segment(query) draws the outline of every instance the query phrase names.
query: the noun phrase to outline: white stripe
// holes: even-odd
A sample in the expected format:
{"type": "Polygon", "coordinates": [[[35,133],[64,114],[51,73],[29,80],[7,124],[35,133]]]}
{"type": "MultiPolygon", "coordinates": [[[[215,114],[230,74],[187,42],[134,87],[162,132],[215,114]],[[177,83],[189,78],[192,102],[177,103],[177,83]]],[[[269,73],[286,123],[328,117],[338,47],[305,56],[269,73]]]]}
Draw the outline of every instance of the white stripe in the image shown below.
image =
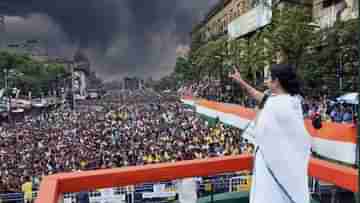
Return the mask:
{"type": "Polygon", "coordinates": [[[195,102],[192,100],[181,99],[182,102],[188,105],[195,106],[195,102]]]}
{"type": "MultiPolygon", "coordinates": [[[[212,118],[216,118],[218,117],[221,122],[243,130],[245,128],[249,125],[247,124],[252,120],[245,119],[233,114],[220,112],[209,108],[198,105],[197,104],[196,111],[197,113],[205,115],[212,118]]],[[[254,124],[252,124],[247,130],[247,131],[242,134],[243,138],[247,139],[250,143],[255,144],[255,141],[253,136],[254,124]]]]}
{"type": "Polygon", "coordinates": [[[210,117],[212,118],[216,118],[220,116],[220,113],[218,111],[205,107],[198,105],[196,105],[196,112],[210,117]]]}
{"type": "MultiPolygon", "coordinates": [[[[344,163],[355,164],[356,158],[356,144],[337,141],[314,137],[312,137],[312,145],[313,151],[322,156],[331,159],[344,162],[344,163]]],[[[188,102],[191,100],[182,100],[183,102],[188,104],[191,103],[196,106],[196,112],[207,116],[212,118],[216,118],[218,117],[220,121],[224,123],[238,128],[243,130],[251,120],[243,118],[239,116],[229,113],[225,113],[221,112],[199,105],[195,104],[195,102],[188,102]]],[[[254,140],[252,136],[253,132],[253,128],[249,128],[246,132],[242,134],[244,138],[248,139],[250,143],[254,143],[254,140]]]]}
{"type": "Polygon", "coordinates": [[[248,124],[251,120],[245,119],[247,118],[242,118],[236,115],[228,113],[224,113],[222,118],[221,116],[220,120],[222,121],[222,122],[232,126],[236,127],[240,129],[244,129],[248,124]]]}
{"type": "Polygon", "coordinates": [[[203,106],[197,105],[196,106],[196,112],[210,117],[212,118],[216,118],[218,117],[220,121],[226,124],[236,127],[240,129],[244,129],[250,121],[250,120],[242,118],[236,115],[228,113],[225,113],[208,108],[203,106]]]}
{"type": "Polygon", "coordinates": [[[314,137],[313,136],[312,142],[313,140],[312,146],[314,151],[320,155],[327,158],[340,161],[351,164],[355,164],[356,152],[356,144],[352,143],[348,143],[339,141],[330,140],[314,137]]]}

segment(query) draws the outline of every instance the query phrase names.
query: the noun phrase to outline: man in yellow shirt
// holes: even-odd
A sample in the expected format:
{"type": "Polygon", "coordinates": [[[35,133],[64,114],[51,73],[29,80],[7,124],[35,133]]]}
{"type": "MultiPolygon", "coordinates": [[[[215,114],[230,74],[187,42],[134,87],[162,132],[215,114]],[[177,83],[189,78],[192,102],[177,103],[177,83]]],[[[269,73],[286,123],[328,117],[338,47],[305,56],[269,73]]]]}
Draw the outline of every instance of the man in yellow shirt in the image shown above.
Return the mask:
{"type": "Polygon", "coordinates": [[[22,192],[24,193],[24,202],[27,203],[32,203],[32,183],[29,177],[26,177],[25,179],[25,183],[23,184],[21,188],[22,188],[22,192]]]}

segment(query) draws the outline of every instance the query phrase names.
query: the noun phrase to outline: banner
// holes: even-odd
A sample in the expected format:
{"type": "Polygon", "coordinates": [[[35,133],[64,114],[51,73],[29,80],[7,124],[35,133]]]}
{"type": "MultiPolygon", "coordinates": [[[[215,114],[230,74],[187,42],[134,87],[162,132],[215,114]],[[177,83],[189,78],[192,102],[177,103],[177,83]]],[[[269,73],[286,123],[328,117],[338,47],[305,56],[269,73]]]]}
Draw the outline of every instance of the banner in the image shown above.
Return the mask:
{"type": "Polygon", "coordinates": [[[233,39],[235,39],[254,31],[270,23],[272,18],[272,16],[271,1],[267,1],[267,2],[264,6],[264,3],[261,3],[246,13],[238,17],[234,20],[228,25],[228,29],[229,37],[233,39]]]}
{"type": "MultiPolygon", "coordinates": [[[[357,130],[355,125],[349,124],[342,124],[330,122],[323,122],[323,127],[319,130],[317,130],[312,127],[311,120],[305,120],[305,125],[309,134],[312,136],[312,150],[317,154],[326,158],[349,164],[356,164],[356,158],[357,130]]],[[[249,142],[254,143],[253,134],[254,124],[249,124],[256,118],[256,113],[253,109],[249,109],[238,105],[231,105],[200,99],[189,101],[191,98],[187,98],[185,103],[194,105],[197,113],[212,118],[219,118],[220,121],[224,123],[240,129],[248,129],[243,135],[249,142]]]]}

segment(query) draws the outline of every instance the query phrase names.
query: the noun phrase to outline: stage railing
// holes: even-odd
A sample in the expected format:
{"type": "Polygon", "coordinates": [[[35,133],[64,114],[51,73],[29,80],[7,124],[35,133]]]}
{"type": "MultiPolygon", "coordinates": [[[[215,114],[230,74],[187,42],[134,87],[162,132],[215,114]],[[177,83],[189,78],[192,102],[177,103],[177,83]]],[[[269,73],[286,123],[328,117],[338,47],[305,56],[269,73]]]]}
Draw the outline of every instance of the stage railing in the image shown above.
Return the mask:
{"type": "MultiPolygon", "coordinates": [[[[45,177],[41,183],[36,203],[57,203],[64,193],[94,190],[101,188],[116,187],[139,184],[149,182],[155,182],[171,180],[189,177],[194,177],[207,176],[230,172],[249,170],[252,168],[253,158],[247,155],[236,156],[222,157],[200,160],[183,161],[174,163],[156,164],[152,165],[128,167],[116,169],[110,169],[58,174],[45,177]]],[[[339,165],[318,159],[312,158],[309,168],[309,174],[314,178],[335,184],[337,186],[354,192],[358,191],[357,177],[357,170],[352,168],[339,165]]]]}

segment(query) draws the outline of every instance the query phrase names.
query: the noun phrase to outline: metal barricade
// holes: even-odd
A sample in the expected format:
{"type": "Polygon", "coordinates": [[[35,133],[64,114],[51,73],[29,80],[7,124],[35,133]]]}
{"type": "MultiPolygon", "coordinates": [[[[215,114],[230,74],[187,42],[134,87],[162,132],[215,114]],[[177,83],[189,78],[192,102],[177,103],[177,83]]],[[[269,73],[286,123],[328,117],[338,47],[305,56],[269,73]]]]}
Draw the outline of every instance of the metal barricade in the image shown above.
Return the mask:
{"type": "MultiPolygon", "coordinates": [[[[24,194],[22,193],[7,193],[5,194],[0,194],[0,203],[20,203],[24,202],[24,194]]],[[[32,192],[33,199],[35,199],[37,195],[37,191],[33,191],[35,192],[32,192]]]]}
{"type": "Polygon", "coordinates": [[[23,193],[8,193],[6,194],[0,194],[0,198],[1,202],[0,200],[1,203],[16,202],[23,202],[24,200],[24,198],[23,193]]]}
{"type": "MultiPolygon", "coordinates": [[[[129,191],[128,187],[119,187],[117,188],[111,188],[101,189],[94,191],[92,191],[88,192],[89,196],[90,203],[121,203],[134,202],[131,199],[127,201],[126,196],[134,196],[132,195],[128,195],[134,192],[130,190],[129,191]]],[[[76,203],[76,197],[77,193],[65,193],[64,196],[64,203],[76,203]]]]}
{"type": "MultiPolygon", "coordinates": [[[[111,188],[101,189],[89,192],[89,199],[91,203],[131,203],[146,202],[164,202],[162,203],[171,202],[178,194],[176,181],[164,181],[157,183],[148,183],[132,186],[111,188]],[[152,193],[156,196],[156,189],[159,185],[163,185],[164,190],[158,198],[154,198],[154,200],[148,199],[144,199],[144,193],[152,193]],[[160,197],[166,193],[173,194],[171,198],[160,197]]],[[[239,185],[244,185],[243,180],[244,176],[239,176],[239,174],[233,173],[207,177],[196,178],[197,185],[196,188],[199,197],[214,194],[238,191],[239,185]]],[[[14,193],[12,194],[0,194],[1,203],[23,203],[23,193],[14,193]]],[[[77,193],[63,193],[63,203],[76,203],[76,199],[77,193]]],[[[33,191],[33,198],[35,199],[37,195],[37,191],[33,191]]]]}
{"type": "Polygon", "coordinates": [[[229,192],[246,192],[250,191],[251,183],[251,176],[249,175],[245,175],[243,176],[239,176],[230,178],[229,187],[229,192]]]}

